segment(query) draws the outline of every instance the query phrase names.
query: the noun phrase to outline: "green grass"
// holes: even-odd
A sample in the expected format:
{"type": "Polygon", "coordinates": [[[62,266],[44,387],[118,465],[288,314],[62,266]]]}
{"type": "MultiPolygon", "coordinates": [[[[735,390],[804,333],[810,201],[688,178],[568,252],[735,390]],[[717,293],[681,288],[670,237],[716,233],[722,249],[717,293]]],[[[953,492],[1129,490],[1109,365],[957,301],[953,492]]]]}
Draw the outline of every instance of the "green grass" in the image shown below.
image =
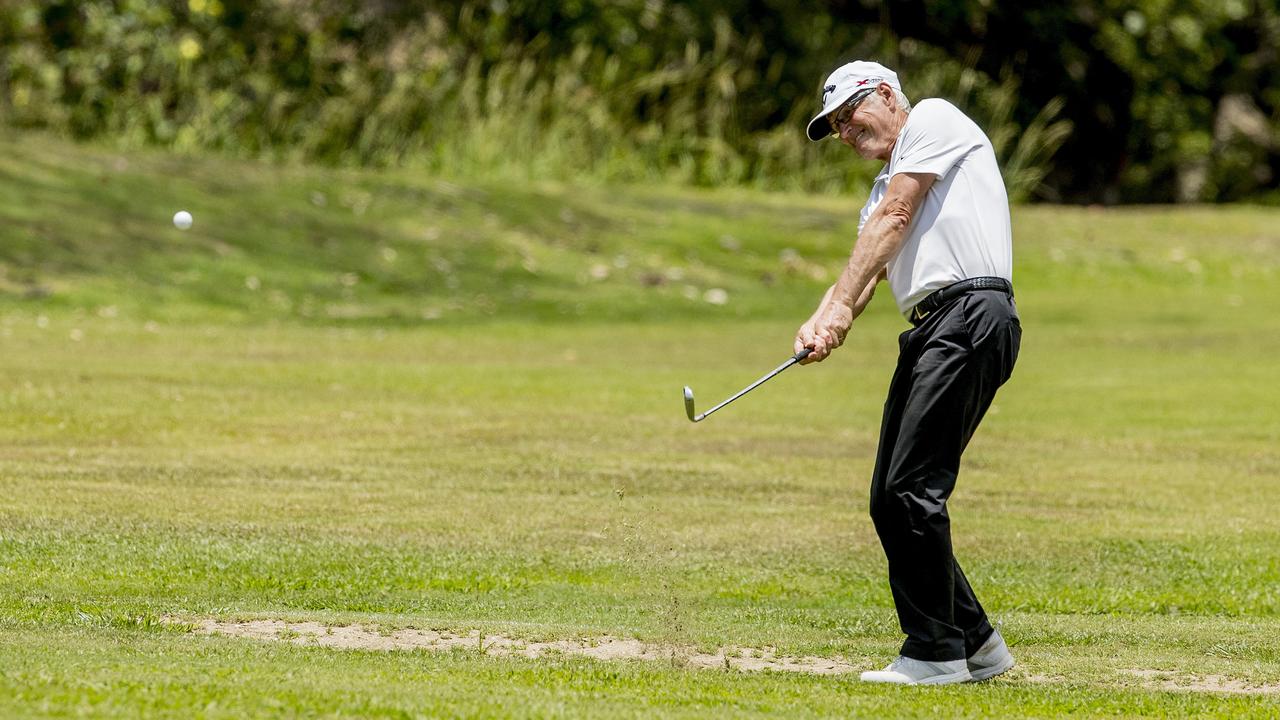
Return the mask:
{"type": "Polygon", "coordinates": [[[474,715],[991,717],[1021,715],[1271,717],[1280,711],[1278,696],[1165,691],[1124,672],[1138,668],[1280,683],[1279,485],[1280,246],[1274,209],[1228,208],[1110,210],[1021,208],[1015,213],[1018,297],[1026,335],[1019,367],[971,447],[952,506],[958,557],[1022,662],[1012,677],[977,686],[901,692],[838,678],[694,671],[664,663],[497,659],[478,655],[339,651],[194,636],[159,622],[161,616],[302,619],[495,632],[535,639],[611,634],[701,647],[774,645],[785,654],[841,655],[870,668],[888,661],[899,642],[881,554],[866,512],[866,486],[900,321],[884,291],[831,362],[792,370],[702,425],[686,422],[676,391],[690,383],[704,404],[733,392],[788,355],[791,334],[844,254],[859,200],[642,188],[474,187],[418,178],[101,152],[33,137],[0,145],[0,716],[474,715]],[[179,206],[195,211],[197,227],[180,234],[167,221],[179,206]],[[362,215],[343,204],[358,191],[370,194],[362,215]],[[702,300],[716,286],[729,292],[724,306],[702,300]]]}

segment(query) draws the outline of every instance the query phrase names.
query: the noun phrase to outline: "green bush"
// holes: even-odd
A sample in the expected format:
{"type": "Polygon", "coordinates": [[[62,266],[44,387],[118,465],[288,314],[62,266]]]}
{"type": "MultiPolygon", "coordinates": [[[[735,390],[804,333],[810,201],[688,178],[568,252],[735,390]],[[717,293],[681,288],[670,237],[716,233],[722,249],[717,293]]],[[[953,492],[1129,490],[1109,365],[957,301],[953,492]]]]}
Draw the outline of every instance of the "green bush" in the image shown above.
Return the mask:
{"type": "Polygon", "coordinates": [[[993,138],[1014,197],[1031,195],[1053,167],[1054,153],[1071,131],[1059,99],[1027,112],[1012,72],[993,77],[976,70],[976,55],[957,57],[927,43],[899,39],[881,26],[838,22],[827,14],[741,1],[702,6],[635,0],[583,0],[561,3],[505,0],[420,3],[343,0],[297,3],[286,0],[88,0],[80,3],[19,0],[0,6],[0,122],[22,128],[42,128],[81,138],[108,138],[123,144],[344,164],[418,167],[443,175],[629,181],[661,178],[687,183],[833,191],[864,186],[875,170],[832,143],[808,143],[800,129],[814,108],[819,80],[838,62],[855,56],[884,58],[896,66],[911,97],[947,96],[973,115],[993,138]]]}

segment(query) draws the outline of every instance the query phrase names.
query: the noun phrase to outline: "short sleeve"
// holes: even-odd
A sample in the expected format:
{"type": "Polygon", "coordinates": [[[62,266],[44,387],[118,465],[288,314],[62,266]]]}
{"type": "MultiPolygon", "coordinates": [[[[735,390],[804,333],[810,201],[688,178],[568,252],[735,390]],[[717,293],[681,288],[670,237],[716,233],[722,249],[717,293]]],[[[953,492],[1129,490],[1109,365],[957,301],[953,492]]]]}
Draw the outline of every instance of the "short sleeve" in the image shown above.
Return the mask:
{"type": "Polygon", "coordinates": [[[889,177],[888,172],[882,172],[876,179],[869,194],[868,198],[861,211],[859,216],[859,220],[857,229],[860,234],[864,226],[876,208],[883,198],[885,194],[889,177]]]}
{"type": "Polygon", "coordinates": [[[963,113],[946,101],[931,99],[921,102],[911,113],[894,150],[895,157],[891,174],[908,173],[931,174],[939,178],[944,177],[973,150],[981,146],[980,132],[976,137],[973,131],[976,127],[963,113]]]}

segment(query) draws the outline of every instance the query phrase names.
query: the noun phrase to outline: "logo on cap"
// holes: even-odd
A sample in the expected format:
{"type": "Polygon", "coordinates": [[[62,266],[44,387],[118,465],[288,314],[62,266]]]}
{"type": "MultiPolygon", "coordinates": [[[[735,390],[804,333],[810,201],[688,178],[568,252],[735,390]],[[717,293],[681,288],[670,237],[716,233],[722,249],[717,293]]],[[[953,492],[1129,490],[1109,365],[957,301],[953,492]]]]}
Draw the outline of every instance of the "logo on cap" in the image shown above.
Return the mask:
{"type": "Polygon", "coordinates": [[[837,86],[834,84],[824,87],[822,95],[822,103],[825,105],[827,97],[831,92],[835,90],[837,86]]]}

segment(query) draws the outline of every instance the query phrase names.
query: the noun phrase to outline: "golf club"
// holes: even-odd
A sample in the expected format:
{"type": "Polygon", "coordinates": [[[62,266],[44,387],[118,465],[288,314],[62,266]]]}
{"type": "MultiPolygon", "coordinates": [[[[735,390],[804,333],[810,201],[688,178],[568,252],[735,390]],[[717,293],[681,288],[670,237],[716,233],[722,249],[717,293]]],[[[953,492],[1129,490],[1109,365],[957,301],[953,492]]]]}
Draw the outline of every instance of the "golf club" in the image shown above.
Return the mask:
{"type": "Polygon", "coordinates": [[[690,422],[699,422],[711,414],[749,392],[791,366],[802,360],[812,352],[812,348],[805,348],[772,371],[747,387],[704,413],[695,415],[695,409],[693,393],[692,389],[686,385],[683,389],[683,395],[686,412],[690,422]]]}

